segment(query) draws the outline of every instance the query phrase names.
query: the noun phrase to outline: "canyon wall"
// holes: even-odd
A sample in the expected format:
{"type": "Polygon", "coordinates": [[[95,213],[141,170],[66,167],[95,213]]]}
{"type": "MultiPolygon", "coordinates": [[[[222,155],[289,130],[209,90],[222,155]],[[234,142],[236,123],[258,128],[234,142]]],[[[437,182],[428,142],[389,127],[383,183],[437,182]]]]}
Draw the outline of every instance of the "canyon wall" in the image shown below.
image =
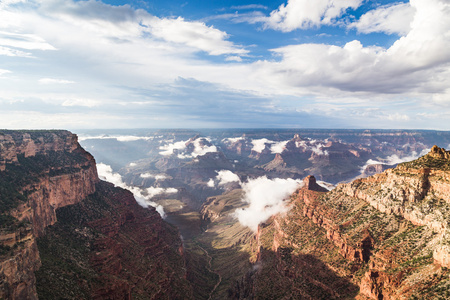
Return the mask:
{"type": "Polygon", "coordinates": [[[45,155],[53,151],[56,152],[71,152],[80,147],[77,141],[77,136],[67,131],[16,131],[2,130],[0,133],[0,171],[4,171],[8,163],[18,163],[18,155],[22,155],[26,157],[32,157],[38,154],[45,155]]]}
{"type": "Polygon", "coordinates": [[[186,279],[183,248],[178,231],[164,222],[154,209],[144,209],[137,204],[131,193],[100,181],[98,177],[94,158],[77,143],[77,136],[67,131],[0,131],[0,299],[7,299],[81,299],[130,299],[137,295],[149,299],[156,299],[168,295],[177,298],[192,298],[192,289],[186,279]]]}
{"type": "Polygon", "coordinates": [[[444,299],[450,296],[449,246],[450,200],[448,191],[450,186],[450,153],[434,146],[430,153],[418,159],[371,177],[340,185],[331,192],[321,192],[311,176],[305,179],[306,185],[290,198],[292,209],[287,215],[277,215],[259,227],[252,249],[258,258],[256,264],[259,270],[250,272],[237,283],[233,291],[236,299],[266,295],[277,297],[288,297],[340,299],[444,299]]]}
{"type": "Polygon", "coordinates": [[[36,246],[36,238],[43,234],[46,227],[56,222],[56,208],[80,202],[95,191],[95,184],[99,181],[93,157],[81,148],[75,135],[67,131],[7,131],[0,133],[0,171],[2,192],[1,196],[2,212],[2,219],[8,222],[3,223],[0,233],[0,240],[2,252],[0,266],[0,275],[3,279],[1,284],[0,297],[16,299],[37,299],[34,273],[40,266],[39,253],[36,246]]]}
{"type": "Polygon", "coordinates": [[[42,265],[36,273],[38,297],[42,299],[60,299],[64,298],[77,299],[193,299],[192,287],[186,278],[187,274],[183,245],[176,228],[163,221],[154,208],[144,209],[137,204],[131,192],[118,188],[106,182],[99,182],[95,193],[89,196],[81,202],[57,210],[58,223],[47,228],[46,234],[38,239],[37,244],[41,255],[42,265]]]}

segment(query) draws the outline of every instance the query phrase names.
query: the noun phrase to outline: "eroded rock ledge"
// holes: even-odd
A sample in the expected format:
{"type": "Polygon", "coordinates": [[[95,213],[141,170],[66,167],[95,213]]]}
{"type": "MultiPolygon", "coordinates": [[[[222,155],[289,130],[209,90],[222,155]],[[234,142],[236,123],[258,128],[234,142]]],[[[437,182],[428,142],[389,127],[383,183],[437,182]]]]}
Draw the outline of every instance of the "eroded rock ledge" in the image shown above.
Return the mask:
{"type": "Polygon", "coordinates": [[[39,267],[41,263],[35,239],[44,233],[46,227],[56,222],[56,209],[79,202],[95,191],[95,184],[99,181],[94,158],[80,147],[77,141],[77,136],[67,131],[0,131],[0,158],[2,225],[0,232],[1,255],[0,260],[0,275],[3,279],[0,290],[0,298],[25,299],[37,299],[34,273],[39,267]]]}
{"type": "Polygon", "coordinates": [[[145,209],[139,206],[130,192],[98,180],[95,159],[78,144],[76,135],[66,131],[0,131],[0,299],[62,299],[130,299],[136,295],[146,299],[160,299],[166,296],[173,299],[192,299],[192,288],[187,280],[182,243],[177,229],[165,223],[154,209],[145,209]]]}
{"type": "Polygon", "coordinates": [[[450,153],[444,149],[434,146],[428,154],[415,161],[399,165],[397,168],[388,170],[383,173],[368,178],[357,180],[351,183],[341,186],[337,189],[347,195],[367,202],[379,211],[387,214],[400,216],[418,226],[426,226],[437,233],[435,240],[436,245],[433,251],[433,256],[435,260],[445,267],[450,267],[450,153]]]}
{"type": "Polygon", "coordinates": [[[254,293],[277,293],[286,297],[326,294],[329,299],[353,298],[360,299],[408,299],[414,296],[423,299],[440,299],[450,296],[449,263],[450,243],[449,227],[450,217],[450,152],[434,146],[430,153],[412,162],[401,164],[395,168],[371,177],[340,185],[330,192],[318,191],[311,176],[305,179],[305,186],[297,191],[291,198],[292,210],[286,215],[278,215],[259,227],[254,247],[260,268],[247,276],[239,285],[239,290],[248,290],[252,286],[254,293]],[[298,274],[297,270],[315,262],[324,262],[326,272],[298,274]],[[345,289],[327,289],[329,282],[323,282],[334,276],[334,280],[341,282],[345,289]],[[288,287],[285,293],[267,284],[268,279],[288,287]],[[359,288],[359,295],[353,294],[353,284],[359,288]],[[276,273],[269,272],[275,268],[276,273]]]}

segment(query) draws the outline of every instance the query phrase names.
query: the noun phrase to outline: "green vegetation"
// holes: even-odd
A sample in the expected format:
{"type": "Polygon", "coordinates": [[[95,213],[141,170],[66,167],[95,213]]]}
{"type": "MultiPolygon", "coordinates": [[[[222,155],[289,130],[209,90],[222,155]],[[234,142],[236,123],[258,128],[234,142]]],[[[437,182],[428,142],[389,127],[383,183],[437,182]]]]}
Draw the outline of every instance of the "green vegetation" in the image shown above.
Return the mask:
{"type": "Polygon", "coordinates": [[[129,192],[101,181],[97,186],[97,192],[77,204],[60,208],[56,211],[58,222],[46,229],[46,235],[38,239],[38,247],[42,261],[42,266],[36,274],[38,296],[42,299],[86,299],[107,297],[100,293],[112,293],[111,297],[125,299],[130,287],[133,299],[159,299],[165,292],[179,300],[184,295],[189,299],[189,286],[184,276],[186,276],[184,261],[179,252],[181,244],[176,228],[161,221],[156,211],[142,209],[136,203],[128,204],[132,196],[129,192]]]}
{"type": "Polygon", "coordinates": [[[74,228],[67,223],[63,225],[53,226],[44,237],[38,239],[38,247],[42,263],[42,267],[36,273],[36,284],[38,295],[40,299],[91,299],[91,290],[93,285],[98,284],[97,274],[89,264],[89,257],[90,245],[89,240],[81,235],[75,233],[74,228]]]}
{"type": "Polygon", "coordinates": [[[56,176],[64,174],[70,174],[81,170],[77,165],[82,165],[81,168],[89,168],[87,159],[84,152],[80,151],[67,152],[63,151],[51,151],[44,155],[40,154],[30,157],[26,157],[22,154],[17,156],[19,163],[10,163],[6,165],[6,170],[1,172],[0,181],[0,211],[5,212],[16,207],[21,203],[27,201],[27,192],[23,190],[31,184],[36,183],[44,176],[56,176]]]}
{"type": "Polygon", "coordinates": [[[250,261],[251,250],[250,245],[253,238],[253,232],[240,224],[237,220],[230,215],[237,208],[243,205],[241,200],[242,190],[234,190],[228,193],[210,199],[206,209],[217,216],[211,223],[203,221],[204,232],[196,231],[196,227],[200,228],[200,216],[189,216],[185,213],[174,215],[169,215],[168,220],[180,225],[185,242],[188,272],[188,279],[194,287],[194,298],[199,299],[208,299],[210,295],[213,299],[227,299],[235,286],[252,268],[250,261]]]}
{"type": "Polygon", "coordinates": [[[57,210],[57,216],[58,222],[54,225],[48,228],[45,235],[37,240],[38,247],[42,263],[42,267],[36,273],[37,284],[36,285],[39,299],[92,299],[91,291],[93,287],[100,284],[98,274],[90,264],[89,259],[95,238],[100,234],[86,226],[88,221],[94,220],[97,217],[102,217],[101,213],[98,208],[108,208],[100,192],[97,192],[86,200],[86,203],[79,203],[74,205],[63,207],[57,210]]]}
{"type": "Polygon", "coordinates": [[[5,233],[9,232],[13,232],[21,228],[25,228],[29,226],[30,224],[29,222],[25,220],[21,221],[18,220],[12,216],[7,214],[1,214],[0,217],[0,227],[1,231],[5,233]]]}
{"type": "Polygon", "coordinates": [[[189,271],[187,275],[187,278],[192,285],[195,286],[194,293],[194,297],[197,299],[208,299],[209,296],[215,285],[218,281],[218,277],[209,267],[209,261],[208,257],[205,252],[211,250],[205,250],[206,246],[193,239],[185,244],[186,250],[186,258],[187,268],[189,271]]]}
{"type": "Polygon", "coordinates": [[[448,171],[450,170],[450,160],[448,159],[438,157],[434,157],[429,155],[425,155],[413,161],[399,164],[399,166],[407,168],[418,169],[427,168],[443,170],[448,171]]]}
{"type": "Polygon", "coordinates": [[[425,287],[418,291],[417,294],[411,297],[410,299],[414,299],[414,296],[416,296],[415,300],[416,299],[434,299],[445,300],[450,299],[450,282],[449,278],[450,272],[448,268],[443,268],[432,275],[425,279],[426,280],[424,285],[425,287]]]}
{"type": "Polygon", "coordinates": [[[12,248],[6,245],[1,245],[0,243],[0,256],[9,256],[11,253],[12,248]]]}
{"type": "Polygon", "coordinates": [[[10,228],[18,222],[18,220],[12,216],[10,215],[5,214],[1,214],[0,217],[0,227],[1,229],[10,228]]]}

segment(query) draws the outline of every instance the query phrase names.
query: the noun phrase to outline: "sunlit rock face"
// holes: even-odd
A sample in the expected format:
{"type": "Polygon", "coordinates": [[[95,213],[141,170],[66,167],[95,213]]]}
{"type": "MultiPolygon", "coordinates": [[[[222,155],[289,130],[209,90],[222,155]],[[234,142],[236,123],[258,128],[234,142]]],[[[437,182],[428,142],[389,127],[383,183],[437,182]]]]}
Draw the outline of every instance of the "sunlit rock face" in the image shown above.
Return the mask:
{"type": "Polygon", "coordinates": [[[260,297],[265,294],[274,297],[303,297],[337,299],[355,298],[360,299],[407,299],[417,295],[429,299],[447,298],[450,285],[449,277],[450,237],[449,231],[450,217],[450,165],[449,152],[434,146],[429,153],[417,159],[370,177],[339,185],[330,192],[318,191],[314,177],[308,176],[304,181],[305,185],[294,193],[290,200],[291,210],[286,214],[279,214],[259,226],[253,245],[256,269],[251,271],[235,284],[232,290],[235,297],[260,297]]]}

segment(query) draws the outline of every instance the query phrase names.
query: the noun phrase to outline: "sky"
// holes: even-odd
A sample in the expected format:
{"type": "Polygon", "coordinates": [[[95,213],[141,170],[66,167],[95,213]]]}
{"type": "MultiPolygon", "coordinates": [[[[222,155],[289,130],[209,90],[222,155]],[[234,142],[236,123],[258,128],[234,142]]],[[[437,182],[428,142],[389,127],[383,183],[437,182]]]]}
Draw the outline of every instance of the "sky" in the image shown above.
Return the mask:
{"type": "Polygon", "coordinates": [[[170,1],[119,0],[89,1],[57,0],[0,0],[0,128],[17,129],[155,128],[378,128],[450,130],[450,0],[379,1],[349,0],[203,1],[198,0],[170,1]]]}

